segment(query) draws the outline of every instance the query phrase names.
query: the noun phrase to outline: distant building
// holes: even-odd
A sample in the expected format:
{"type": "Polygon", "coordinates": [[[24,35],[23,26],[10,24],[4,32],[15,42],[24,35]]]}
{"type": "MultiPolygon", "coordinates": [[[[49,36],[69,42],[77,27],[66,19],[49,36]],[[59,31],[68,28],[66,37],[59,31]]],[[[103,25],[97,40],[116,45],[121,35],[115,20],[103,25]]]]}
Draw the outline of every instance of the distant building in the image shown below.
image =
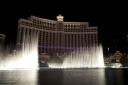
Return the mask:
{"type": "Polygon", "coordinates": [[[120,51],[116,51],[113,56],[114,56],[117,63],[120,63],[121,61],[121,57],[122,59],[123,55],[120,51]]]}
{"type": "Polygon", "coordinates": [[[81,48],[88,48],[92,46],[97,46],[98,44],[98,36],[97,27],[90,27],[88,22],[64,22],[64,17],[60,15],[57,16],[57,21],[55,20],[53,20],[41,18],[34,16],[30,16],[29,19],[19,19],[18,24],[17,42],[17,46],[18,48],[22,47],[23,42],[28,38],[22,36],[24,35],[28,35],[33,31],[37,31],[38,33],[38,38],[39,42],[38,44],[39,50],[39,54],[43,53],[47,53],[51,54],[55,53],[58,54],[58,53],[62,54],[66,52],[70,52],[75,50],[79,50],[81,48]]]}

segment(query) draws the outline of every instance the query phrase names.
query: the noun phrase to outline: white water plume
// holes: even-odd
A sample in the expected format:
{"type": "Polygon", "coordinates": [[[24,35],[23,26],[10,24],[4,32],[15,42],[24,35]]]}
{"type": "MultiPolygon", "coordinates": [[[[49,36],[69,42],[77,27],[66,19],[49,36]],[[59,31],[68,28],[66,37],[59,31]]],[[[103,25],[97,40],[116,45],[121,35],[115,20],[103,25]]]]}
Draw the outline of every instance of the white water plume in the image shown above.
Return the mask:
{"type": "Polygon", "coordinates": [[[102,46],[96,46],[98,47],[83,48],[79,48],[81,49],[72,52],[65,56],[65,57],[62,63],[59,63],[59,64],[55,62],[56,63],[49,63],[49,67],[52,68],[99,68],[104,67],[104,66],[103,51],[102,46]]]}
{"type": "Polygon", "coordinates": [[[23,36],[23,42],[21,47],[23,48],[19,50],[15,50],[17,51],[15,52],[11,54],[10,55],[7,51],[3,53],[6,53],[4,54],[1,53],[0,60],[0,70],[16,69],[38,69],[38,32],[34,31],[26,31],[23,36]]]}

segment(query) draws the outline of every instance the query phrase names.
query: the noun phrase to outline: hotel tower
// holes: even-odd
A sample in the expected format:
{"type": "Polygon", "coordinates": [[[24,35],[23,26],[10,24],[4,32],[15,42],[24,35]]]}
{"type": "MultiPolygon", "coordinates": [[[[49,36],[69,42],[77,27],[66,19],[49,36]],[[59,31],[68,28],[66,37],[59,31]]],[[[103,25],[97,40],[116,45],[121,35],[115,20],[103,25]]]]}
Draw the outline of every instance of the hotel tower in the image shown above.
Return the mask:
{"type": "Polygon", "coordinates": [[[75,50],[79,50],[81,48],[86,48],[93,47],[98,45],[98,36],[97,27],[90,27],[88,22],[64,22],[64,16],[60,15],[56,16],[57,20],[53,20],[42,18],[37,17],[35,16],[31,16],[27,19],[22,19],[24,18],[19,19],[18,24],[17,41],[17,47],[18,49],[22,49],[22,46],[25,41],[26,39],[27,41],[27,37],[23,36],[24,35],[30,35],[30,33],[35,32],[38,34],[38,48],[39,54],[43,53],[54,54],[62,54],[74,51],[75,50]]]}

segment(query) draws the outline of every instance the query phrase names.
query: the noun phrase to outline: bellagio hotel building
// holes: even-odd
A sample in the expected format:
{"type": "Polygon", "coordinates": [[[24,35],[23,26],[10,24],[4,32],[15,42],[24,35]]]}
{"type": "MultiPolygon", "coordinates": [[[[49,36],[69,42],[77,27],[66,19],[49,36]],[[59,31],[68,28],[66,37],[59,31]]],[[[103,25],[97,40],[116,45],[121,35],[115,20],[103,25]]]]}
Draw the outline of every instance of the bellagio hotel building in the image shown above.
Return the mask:
{"type": "Polygon", "coordinates": [[[42,53],[61,53],[70,52],[75,50],[79,50],[81,48],[89,48],[89,47],[98,45],[98,36],[97,27],[90,27],[88,22],[64,22],[64,17],[61,15],[56,16],[57,20],[53,20],[42,18],[37,17],[35,16],[31,16],[27,19],[22,19],[24,18],[19,19],[18,24],[17,42],[18,47],[19,46],[22,45],[23,41],[22,37],[23,33],[27,33],[26,29],[27,30],[32,31],[30,30],[37,31],[38,31],[38,46],[39,54],[42,53]]]}

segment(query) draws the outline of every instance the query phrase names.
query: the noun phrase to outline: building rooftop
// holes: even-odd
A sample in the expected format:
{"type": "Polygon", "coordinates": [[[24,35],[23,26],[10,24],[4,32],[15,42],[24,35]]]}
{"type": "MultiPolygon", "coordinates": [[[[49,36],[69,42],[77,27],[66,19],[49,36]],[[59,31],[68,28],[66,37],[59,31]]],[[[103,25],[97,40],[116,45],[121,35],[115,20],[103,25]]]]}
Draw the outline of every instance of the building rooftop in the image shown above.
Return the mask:
{"type": "Polygon", "coordinates": [[[60,13],[56,18],[57,18],[57,21],[63,21],[64,17],[64,15],[63,17],[60,13]]]}

